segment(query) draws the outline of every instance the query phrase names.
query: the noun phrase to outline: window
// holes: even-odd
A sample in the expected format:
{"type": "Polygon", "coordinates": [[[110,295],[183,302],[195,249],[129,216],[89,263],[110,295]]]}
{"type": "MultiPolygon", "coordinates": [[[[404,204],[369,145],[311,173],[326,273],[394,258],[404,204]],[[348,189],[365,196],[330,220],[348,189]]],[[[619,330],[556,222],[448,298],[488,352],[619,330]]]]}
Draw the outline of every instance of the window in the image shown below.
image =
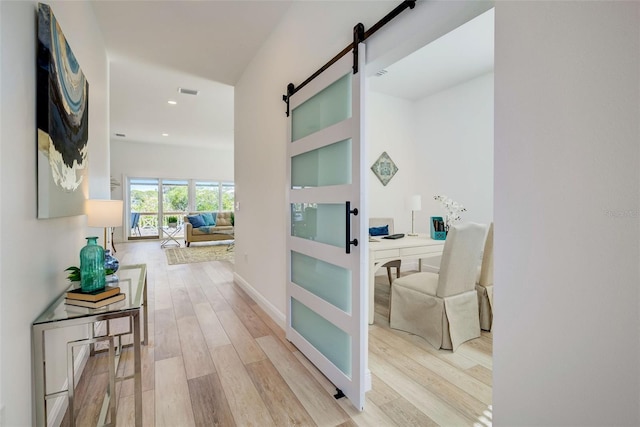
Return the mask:
{"type": "Polygon", "coordinates": [[[235,188],[233,183],[222,183],[220,191],[222,196],[222,209],[220,210],[227,211],[234,211],[234,206],[235,188]]]}
{"type": "Polygon", "coordinates": [[[182,180],[154,178],[129,178],[128,183],[130,217],[128,238],[132,240],[144,238],[159,238],[159,226],[166,226],[168,216],[177,216],[180,224],[185,213],[193,211],[205,212],[210,211],[234,211],[235,186],[233,182],[209,181],[186,179],[182,180]]]}
{"type": "Polygon", "coordinates": [[[170,216],[177,216],[179,224],[182,222],[182,218],[189,208],[189,181],[185,180],[161,180],[162,184],[162,222],[163,226],[169,225],[167,218],[170,216]]]}
{"type": "Polygon", "coordinates": [[[197,181],[195,184],[195,211],[234,211],[234,194],[235,188],[234,183],[224,182],[202,181],[197,181]]]}
{"type": "Polygon", "coordinates": [[[160,179],[132,179],[129,180],[129,197],[130,217],[128,237],[136,239],[141,238],[158,238],[158,232],[159,192],[160,179]]]}
{"type": "Polygon", "coordinates": [[[218,211],[220,198],[219,191],[219,183],[215,182],[195,182],[195,211],[218,211]]]}

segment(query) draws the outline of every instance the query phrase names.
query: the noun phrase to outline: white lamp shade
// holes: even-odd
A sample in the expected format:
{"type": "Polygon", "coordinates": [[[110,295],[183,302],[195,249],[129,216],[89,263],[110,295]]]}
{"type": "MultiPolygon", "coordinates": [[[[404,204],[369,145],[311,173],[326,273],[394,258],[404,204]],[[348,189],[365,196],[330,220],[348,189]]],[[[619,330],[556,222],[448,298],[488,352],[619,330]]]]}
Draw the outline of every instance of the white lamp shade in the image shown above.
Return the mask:
{"type": "Polygon", "coordinates": [[[414,211],[420,211],[421,209],[421,195],[413,195],[411,199],[411,209],[414,211]]]}
{"type": "Polygon", "coordinates": [[[86,201],[86,211],[88,218],[88,226],[93,227],[117,227],[122,226],[123,218],[123,200],[103,200],[91,199],[86,201]]]}

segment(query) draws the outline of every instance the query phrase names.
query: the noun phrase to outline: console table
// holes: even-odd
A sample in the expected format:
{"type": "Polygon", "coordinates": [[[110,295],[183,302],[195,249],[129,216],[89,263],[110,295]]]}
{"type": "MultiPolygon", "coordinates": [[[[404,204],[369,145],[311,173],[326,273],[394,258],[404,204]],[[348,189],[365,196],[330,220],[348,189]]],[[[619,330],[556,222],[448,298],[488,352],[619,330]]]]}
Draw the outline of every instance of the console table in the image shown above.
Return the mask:
{"type": "Polygon", "coordinates": [[[374,320],[374,305],[375,273],[379,267],[389,261],[396,260],[427,258],[440,255],[443,251],[445,240],[434,240],[426,235],[419,235],[417,236],[406,236],[402,238],[393,240],[389,239],[377,238],[373,241],[369,240],[369,324],[373,324],[374,320]]]}
{"type": "Polygon", "coordinates": [[[104,424],[108,413],[111,418],[110,425],[115,425],[117,412],[115,382],[134,379],[135,425],[142,426],[141,343],[146,344],[148,337],[147,275],[146,264],[121,266],[117,273],[119,279],[118,285],[126,296],[124,300],[96,309],[88,309],[68,306],[64,303],[66,291],[47,308],[32,324],[34,376],[34,399],[35,411],[34,426],[47,426],[47,400],[67,395],[70,426],[75,426],[74,413],[74,347],[88,345],[92,348],[95,343],[107,342],[109,347],[109,384],[107,394],[104,399],[99,424],[104,424]],[[47,392],[46,375],[47,362],[45,351],[45,333],[51,330],[84,324],[91,325],[88,338],[67,343],[67,364],[68,388],[57,392],[47,392]],[[133,334],[134,364],[134,375],[116,377],[121,347],[121,336],[133,334]],[[129,318],[129,331],[119,334],[109,334],[109,321],[117,318],[129,318]],[[95,322],[107,321],[107,335],[95,336],[95,322]],[[141,326],[140,317],[141,313],[143,317],[141,326]]]}

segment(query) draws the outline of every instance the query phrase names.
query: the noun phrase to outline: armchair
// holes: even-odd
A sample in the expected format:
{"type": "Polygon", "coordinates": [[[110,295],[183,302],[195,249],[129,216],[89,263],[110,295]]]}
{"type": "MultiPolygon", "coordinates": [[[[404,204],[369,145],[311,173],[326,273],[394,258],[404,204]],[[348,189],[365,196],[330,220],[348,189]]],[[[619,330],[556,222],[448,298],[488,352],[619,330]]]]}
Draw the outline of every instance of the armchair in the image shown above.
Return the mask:
{"type": "Polygon", "coordinates": [[[492,327],[493,317],[493,286],[494,282],[493,277],[493,222],[489,228],[485,243],[481,269],[479,281],[476,285],[479,309],[480,326],[482,330],[490,331],[492,327]]]}

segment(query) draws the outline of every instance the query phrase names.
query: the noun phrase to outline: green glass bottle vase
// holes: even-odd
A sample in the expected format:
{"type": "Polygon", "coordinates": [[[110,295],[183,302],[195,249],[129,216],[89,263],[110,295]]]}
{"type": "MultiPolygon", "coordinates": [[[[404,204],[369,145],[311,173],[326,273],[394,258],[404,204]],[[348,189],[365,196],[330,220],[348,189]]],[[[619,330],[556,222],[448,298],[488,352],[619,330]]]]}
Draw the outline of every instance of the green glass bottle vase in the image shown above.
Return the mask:
{"type": "Polygon", "coordinates": [[[93,292],[105,288],[105,268],[104,264],[105,260],[104,254],[104,250],[97,242],[98,237],[87,237],[87,245],[80,250],[80,268],[81,288],[83,292],[93,292]]]}

